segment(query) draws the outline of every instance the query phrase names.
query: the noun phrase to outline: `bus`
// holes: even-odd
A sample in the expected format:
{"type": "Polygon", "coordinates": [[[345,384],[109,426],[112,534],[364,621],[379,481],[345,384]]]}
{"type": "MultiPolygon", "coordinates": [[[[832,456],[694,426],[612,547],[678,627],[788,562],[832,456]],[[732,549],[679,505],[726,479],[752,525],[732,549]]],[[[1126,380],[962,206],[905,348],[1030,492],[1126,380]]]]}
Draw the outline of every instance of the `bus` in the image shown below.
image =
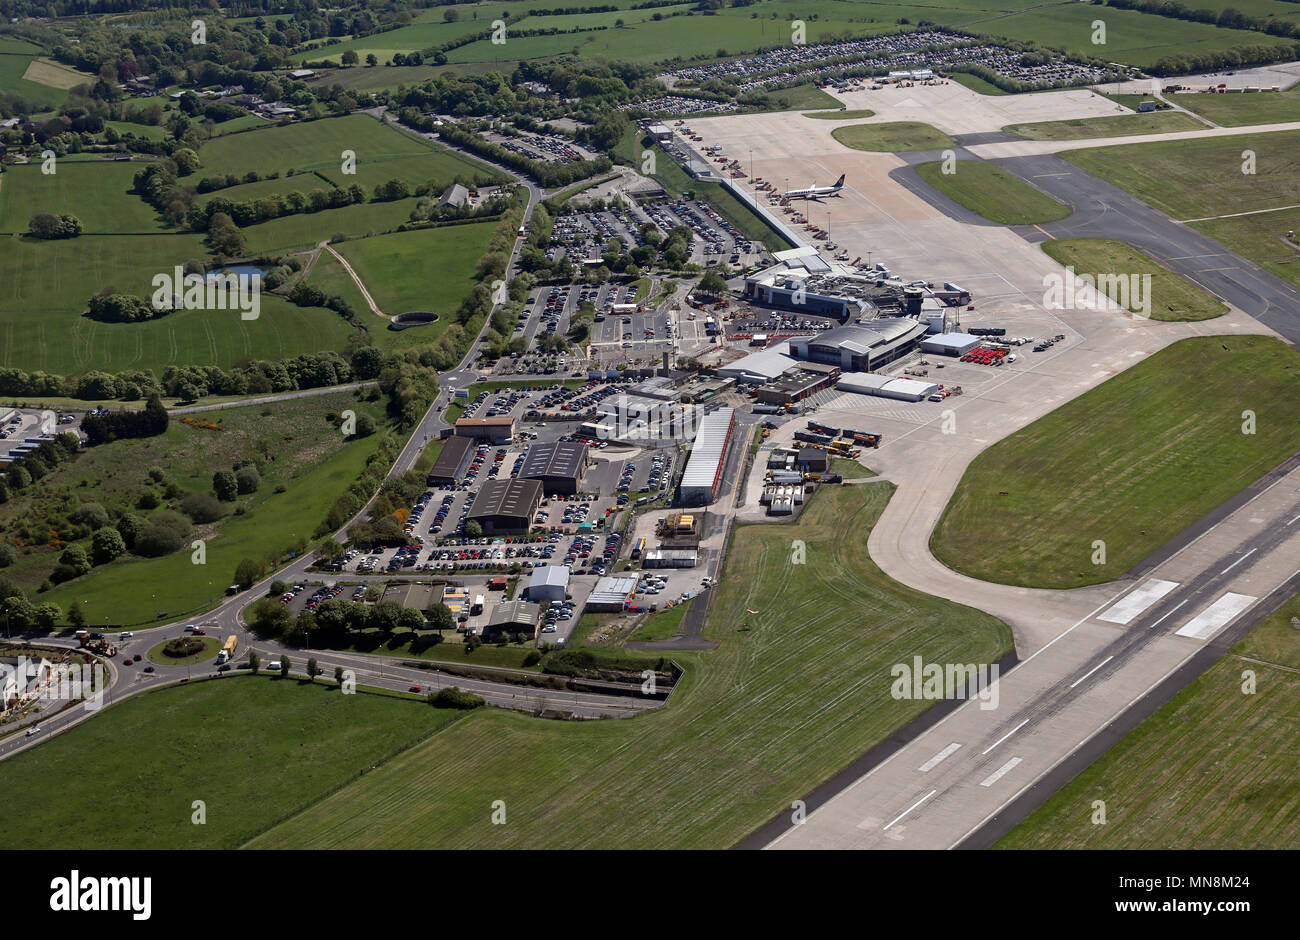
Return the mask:
{"type": "Polygon", "coordinates": [[[484,595],[478,594],[480,595],[475,595],[470,611],[471,615],[476,616],[482,614],[484,608],[485,600],[484,595]]]}
{"type": "Polygon", "coordinates": [[[233,659],[237,646],[237,636],[232,634],[227,637],[219,653],[217,660],[218,664],[227,662],[233,659]]]}
{"type": "Polygon", "coordinates": [[[638,540],[633,549],[631,555],[631,560],[636,560],[640,559],[646,547],[647,542],[646,538],[643,537],[638,540]]]}

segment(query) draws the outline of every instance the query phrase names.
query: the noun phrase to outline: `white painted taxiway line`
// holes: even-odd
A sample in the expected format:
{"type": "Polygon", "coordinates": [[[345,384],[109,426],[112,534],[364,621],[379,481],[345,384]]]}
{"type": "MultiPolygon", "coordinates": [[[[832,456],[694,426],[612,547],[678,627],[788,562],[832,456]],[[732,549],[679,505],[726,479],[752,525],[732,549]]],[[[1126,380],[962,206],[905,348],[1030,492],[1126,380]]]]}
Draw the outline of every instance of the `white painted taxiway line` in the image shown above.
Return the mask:
{"type": "Polygon", "coordinates": [[[979,785],[986,788],[993,786],[1000,779],[1022,762],[1022,759],[1018,757],[1013,757],[1004,764],[996,771],[985,779],[979,785]]]}
{"type": "Polygon", "coordinates": [[[1071,684],[1070,688],[1074,688],[1080,684],[1104,666],[1114,658],[1113,655],[1108,657],[1087,673],[1071,684]]]}
{"type": "Polygon", "coordinates": [[[1221,629],[1255,603],[1258,597],[1227,592],[1176,632],[1176,635],[1198,639],[1207,639],[1221,629]]]}
{"type": "Polygon", "coordinates": [[[1101,621],[1123,625],[1129,623],[1179,586],[1179,582],[1175,582],[1151,578],[1112,606],[1109,610],[1096,618],[1101,621]]]}
{"type": "Polygon", "coordinates": [[[1013,735],[1027,724],[1030,719],[1027,718],[1005,735],[982,752],[981,756],[985,755],[994,749],[1013,735]]]}
{"type": "Polygon", "coordinates": [[[918,768],[920,772],[928,772],[954,753],[961,747],[961,743],[951,743],[923,764],[918,768]]]}
{"type": "Polygon", "coordinates": [[[887,830],[893,826],[937,793],[937,789],[931,791],[902,813],[883,827],[882,831],[887,830]]]}

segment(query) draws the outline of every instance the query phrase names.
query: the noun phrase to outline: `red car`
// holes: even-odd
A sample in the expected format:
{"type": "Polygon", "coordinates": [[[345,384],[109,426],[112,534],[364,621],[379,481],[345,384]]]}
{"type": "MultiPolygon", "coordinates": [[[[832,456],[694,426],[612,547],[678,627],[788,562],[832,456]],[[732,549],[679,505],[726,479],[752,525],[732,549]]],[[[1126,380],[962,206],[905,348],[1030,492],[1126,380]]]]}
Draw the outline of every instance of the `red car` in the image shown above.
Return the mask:
{"type": "Polygon", "coordinates": [[[412,685],[408,691],[412,693],[418,693],[421,691],[421,687],[417,685],[412,685]]]}
{"type": "Polygon", "coordinates": [[[206,635],[206,630],[199,628],[195,628],[192,632],[193,635],[206,635]]]}

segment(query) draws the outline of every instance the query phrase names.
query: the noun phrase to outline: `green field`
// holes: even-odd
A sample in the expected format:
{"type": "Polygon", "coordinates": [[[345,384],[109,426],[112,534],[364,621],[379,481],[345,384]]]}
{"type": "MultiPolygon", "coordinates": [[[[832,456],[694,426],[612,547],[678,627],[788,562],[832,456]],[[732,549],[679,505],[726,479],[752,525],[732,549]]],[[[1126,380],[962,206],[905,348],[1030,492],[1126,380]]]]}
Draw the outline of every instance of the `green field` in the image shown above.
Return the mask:
{"type": "Polygon", "coordinates": [[[371,163],[407,157],[426,157],[430,162],[429,178],[436,175],[447,154],[368,115],[355,114],[347,116],[281,126],[268,126],[256,130],[214,138],[203,145],[199,153],[202,166],[196,177],[234,173],[241,176],[252,167],[264,176],[277,171],[284,175],[290,170],[339,173],[343,163],[343,151],[355,152],[358,170],[371,163]]]}
{"type": "Polygon", "coordinates": [[[876,112],[866,109],[849,109],[836,111],[808,112],[803,114],[804,117],[822,120],[837,120],[864,119],[874,116],[876,112]]]}
{"type": "Polygon", "coordinates": [[[916,169],[921,179],[967,208],[992,221],[1003,225],[1037,224],[1057,221],[1070,215],[1074,210],[993,164],[980,161],[957,161],[955,173],[943,174],[941,160],[918,165],[916,169]]]}
{"type": "Polygon", "coordinates": [[[258,320],[241,321],[239,311],[184,310],[141,324],[100,323],[82,316],[91,297],[105,286],[147,298],[152,292],[151,277],[207,253],[201,235],[152,235],[148,236],[84,236],[69,240],[42,242],[27,238],[0,238],[0,365],[72,375],[95,369],[114,371],[130,368],[160,369],[170,364],[218,365],[225,368],[241,357],[270,358],[341,347],[353,330],[334,312],[320,308],[302,308],[264,293],[258,320]]]}
{"type": "Polygon", "coordinates": [[[973,74],[961,72],[950,73],[950,79],[980,94],[994,96],[1004,96],[1010,93],[973,74]]]}
{"type": "Polygon", "coordinates": [[[1045,7],[996,18],[971,18],[986,20],[967,26],[972,32],[1019,41],[1032,41],[1042,46],[1061,48],[1078,55],[1147,68],[1164,56],[1207,52],[1242,46],[1276,45],[1290,42],[1261,32],[1233,29],[1108,7],[1098,11],[1093,4],[1053,4],[1045,7]],[[1092,23],[1100,18],[1106,25],[1105,45],[1094,45],[1092,23]]]}
{"type": "MultiPolygon", "coordinates": [[[[374,416],[380,424],[383,413],[346,392],[215,412],[198,416],[220,421],[225,431],[195,429],[174,419],[165,435],[149,439],[119,441],[94,448],[51,481],[75,493],[83,480],[109,504],[112,495],[138,485],[148,467],[159,466],[186,491],[211,491],[212,471],[256,452],[264,443],[277,458],[266,464],[260,489],[245,501],[243,514],[228,515],[217,525],[196,529],[194,538],[206,537],[204,565],[195,565],[189,548],[157,558],[126,556],[38,596],[63,608],[78,602],[91,624],[138,624],[154,621],[160,610],[175,615],[208,607],[222,598],[240,560],[278,558],[297,541],[308,543],[335,499],[355,481],[380,442],[381,434],[346,442],[325,419],[329,412],[348,408],[374,416]],[[286,491],[274,492],[280,482],[286,491]]],[[[26,555],[7,573],[26,588],[42,580],[57,555],[29,559],[26,555]]]]}
{"type": "Polygon", "coordinates": [[[539,721],[517,713],[485,708],[250,842],[253,847],[565,847],[728,847],[922,711],[926,703],[894,700],[889,694],[889,665],[919,655],[931,661],[989,662],[1012,646],[1008,628],[985,614],[911,591],[887,579],[869,560],[865,540],[893,489],[883,486],[829,488],[816,496],[797,525],[744,525],[737,530],[714,606],[710,635],[722,644],[716,652],[673,654],[687,670],[666,709],[636,719],[571,723],[539,721]],[[500,798],[508,807],[507,826],[490,824],[491,803],[500,798]],[[808,564],[791,565],[791,538],[805,540],[808,564]]]}
{"type": "Polygon", "coordinates": [[[1039,140],[1063,140],[1155,134],[1204,129],[1203,123],[1188,115],[1172,111],[1124,114],[1090,118],[1011,125],[1006,126],[1001,129],[1028,139],[1039,140]]]}
{"type": "Polygon", "coordinates": [[[341,243],[334,247],[352,266],[381,310],[389,316],[407,312],[430,311],[440,314],[441,319],[433,325],[404,331],[391,335],[418,337],[421,343],[440,334],[454,319],[455,310],[474,284],[476,268],[496,227],[496,221],[418,230],[341,243]],[[437,277],[430,277],[429,259],[437,259],[437,277]]]}
{"type": "MultiPolygon", "coordinates": [[[[37,108],[60,108],[67,100],[67,90],[23,78],[39,51],[36,47],[26,43],[6,40],[6,48],[0,50],[0,90],[16,93],[37,108]]],[[[94,81],[87,76],[87,82],[94,81]]]]}
{"type": "MultiPolygon", "coordinates": [[[[129,849],[232,848],[312,803],[428,735],[453,724],[462,713],[371,694],[341,695],[331,683],[242,676],[157,690],[126,701],[74,729],[6,762],[6,799],[0,813],[11,843],[73,850],[87,845],[85,819],[69,807],[93,805],[104,821],[96,830],[95,845],[129,849]],[[196,799],[205,803],[206,824],[192,823],[196,799]]],[[[291,665],[301,671],[305,657],[294,656],[291,665]]]]}
{"type": "Polygon", "coordinates": [[[855,125],[834,128],[831,136],[845,146],[859,150],[881,152],[900,152],[943,149],[955,146],[951,138],[927,124],[915,122],[890,122],[886,123],[855,125]]]}
{"type": "Polygon", "coordinates": [[[1206,672],[1079,775],[997,844],[1000,849],[1171,849],[1175,850],[1292,849],[1300,842],[1300,797],[1294,785],[1295,732],[1300,716],[1300,636],[1288,621],[1300,614],[1300,599],[1292,598],[1206,672]],[[1107,824],[1093,825],[1093,801],[1106,802],[1107,824]],[[1244,694],[1244,670],[1255,672],[1256,693],[1244,694]]]}
{"type": "Polygon", "coordinates": [[[1238,126],[1300,121],[1300,84],[1285,91],[1276,93],[1269,92],[1220,94],[1195,93],[1170,95],[1169,99],[1221,126],[1238,126]]]}
{"type": "Polygon", "coordinates": [[[628,638],[635,641],[654,641],[666,639],[676,634],[685,615],[692,602],[679,603],[673,607],[651,614],[640,627],[628,638]]]}
{"type": "Polygon", "coordinates": [[[415,208],[418,200],[413,197],[389,202],[370,202],[314,213],[302,213],[286,216],[249,226],[243,230],[249,255],[275,253],[287,250],[308,248],[339,233],[357,237],[387,233],[408,221],[411,210],[415,208]]]}
{"type": "Polygon", "coordinates": [[[1300,150],[1300,130],[1205,139],[1136,144],[1079,150],[1062,154],[1073,163],[1136,196],[1178,220],[1196,220],[1189,224],[1294,285],[1300,286],[1300,252],[1283,237],[1300,225],[1300,210],[1284,208],[1279,211],[1258,212],[1300,205],[1300,167],[1296,155],[1300,150]],[[1254,173],[1244,173],[1247,150],[1254,156],[1254,173]]]}
{"type": "Polygon", "coordinates": [[[1143,313],[1139,300],[1149,301],[1149,317],[1154,320],[1193,321],[1213,318],[1229,311],[1227,306],[1186,279],[1170,271],[1142,252],[1122,242],[1099,239],[1065,239],[1042,242],[1043,250],[1061,265],[1074,268],[1076,273],[1095,276],[1104,274],[1151,275],[1151,293],[1147,298],[1117,296],[1107,291],[1108,295],[1119,304],[1127,301],[1129,311],[1143,313]]]}
{"type": "Polygon", "coordinates": [[[931,538],[932,552],[947,566],[981,580],[1043,588],[1070,588],[1114,580],[1205,514],[1285,460],[1297,449],[1294,416],[1300,409],[1300,353],[1276,339],[1258,336],[1215,337],[1185,339],[1141,362],[984,451],[971,463],[931,538]],[[1243,433],[1244,410],[1255,412],[1255,434],[1243,433]],[[1096,540],[1105,542],[1105,564],[1093,564],[1096,540]]]}
{"type": "Polygon", "coordinates": [[[154,209],[140,197],[129,192],[133,184],[133,177],[142,167],[142,163],[78,162],[64,161],[57,164],[55,174],[44,174],[39,163],[8,167],[0,183],[0,233],[26,233],[31,216],[38,212],[75,215],[81,220],[85,234],[155,234],[166,230],[165,224],[154,209]]]}
{"type": "Polygon", "coordinates": [[[1112,147],[1083,149],[1063,153],[1065,159],[1135,195],[1176,219],[1195,219],[1300,204],[1300,174],[1296,157],[1300,150],[1300,131],[1120,145],[1112,147]],[[1244,173],[1245,150],[1255,154],[1255,173],[1244,173]]]}

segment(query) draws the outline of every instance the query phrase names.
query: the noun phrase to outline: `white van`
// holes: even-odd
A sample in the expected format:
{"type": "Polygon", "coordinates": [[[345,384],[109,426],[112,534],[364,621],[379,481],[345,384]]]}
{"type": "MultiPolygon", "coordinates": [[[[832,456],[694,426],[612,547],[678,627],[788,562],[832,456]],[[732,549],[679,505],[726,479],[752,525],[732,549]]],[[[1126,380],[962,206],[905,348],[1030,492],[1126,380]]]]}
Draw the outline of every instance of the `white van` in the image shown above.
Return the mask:
{"type": "Polygon", "coordinates": [[[282,665],[280,661],[271,661],[266,663],[264,667],[267,671],[279,671],[282,669],[282,665]]]}

